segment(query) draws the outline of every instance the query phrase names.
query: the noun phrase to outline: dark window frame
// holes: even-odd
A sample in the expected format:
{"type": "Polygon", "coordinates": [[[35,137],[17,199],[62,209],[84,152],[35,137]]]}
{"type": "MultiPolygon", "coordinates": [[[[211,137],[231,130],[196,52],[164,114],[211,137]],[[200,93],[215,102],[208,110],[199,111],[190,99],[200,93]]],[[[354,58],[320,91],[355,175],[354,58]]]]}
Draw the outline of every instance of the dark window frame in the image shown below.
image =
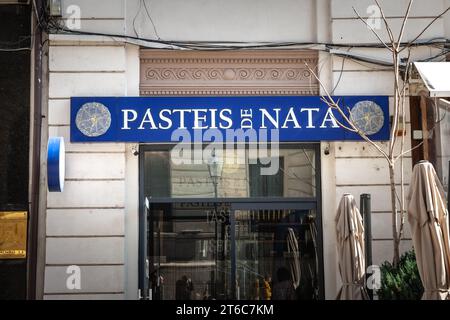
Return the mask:
{"type": "Polygon", "coordinates": [[[318,292],[319,299],[325,299],[324,268],[323,239],[322,198],[321,173],[321,154],[320,143],[279,143],[279,149],[288,149],[297,148],[310,149],[315,151],[315,174],[316,190],[315,197],[301,198],[268,197],[266,198],[170,198],[155,198],[147,197],[144,193],[145,152],[158,151],[169,151],[176,145],[171,143],[166,144],[140,144],[139,147],[139,278],[139,289],[144,290],[148,287],[144,285],[145,279],[145,266],[147,257],[142,253],[148,251],[147,240],[147,230],[146,226],[148,217],[145,203],[168,203],[191,202],[225,202],[246,205],[261,204],[270,208],[276,208],[277,204],[290,204],[294,205],[299,203],[310,204],[315,209],[316,215],[318,239],[317,238],[318,246],[317,251],[319,263],[318,286],[319,294],[318,292]]]}

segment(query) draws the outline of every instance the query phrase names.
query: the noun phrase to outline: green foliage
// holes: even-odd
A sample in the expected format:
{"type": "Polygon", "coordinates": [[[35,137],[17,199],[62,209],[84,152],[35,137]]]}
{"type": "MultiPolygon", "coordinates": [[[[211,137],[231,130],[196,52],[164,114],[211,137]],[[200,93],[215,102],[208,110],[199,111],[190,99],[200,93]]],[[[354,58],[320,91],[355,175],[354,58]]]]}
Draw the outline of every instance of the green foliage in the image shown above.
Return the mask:
{"type": "Polygon", "coordinates": [[[390,262],[384,262],[381,267],[381,287],[377,292],[378,296],[380,300],[420,300],[424,290],[421,281],[415,257],[415,252],[412,250],[405,253],[401,256],[398,266],[394,267],[390,262]]]}

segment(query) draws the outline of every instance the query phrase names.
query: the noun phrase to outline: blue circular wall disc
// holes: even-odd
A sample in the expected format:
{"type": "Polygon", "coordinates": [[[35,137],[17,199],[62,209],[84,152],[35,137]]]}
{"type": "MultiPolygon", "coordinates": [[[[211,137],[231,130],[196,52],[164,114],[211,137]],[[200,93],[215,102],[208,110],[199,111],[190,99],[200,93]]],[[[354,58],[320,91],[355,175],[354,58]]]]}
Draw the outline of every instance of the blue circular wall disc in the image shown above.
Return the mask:
{"type": "Polygon", "coordinates": [[[48,188],[50,192],[62,192],[64,188],[65,170],[65,154],[64,139],[61,137],[51,137],[48,142],[47,165],[47,172],[48,188]]]}

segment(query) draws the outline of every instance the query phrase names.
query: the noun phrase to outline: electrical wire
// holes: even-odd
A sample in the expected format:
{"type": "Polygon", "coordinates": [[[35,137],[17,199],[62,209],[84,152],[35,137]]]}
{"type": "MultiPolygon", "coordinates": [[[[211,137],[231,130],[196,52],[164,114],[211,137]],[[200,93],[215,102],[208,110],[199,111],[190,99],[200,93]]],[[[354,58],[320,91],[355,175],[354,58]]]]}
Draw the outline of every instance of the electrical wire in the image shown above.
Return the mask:
{"type": "Polygon", "coordinates": [[[151,16],[150,11],[147,6],[147,4],[145,0],[140,0],[139,2],[139,6],[135,16],[134,17],[132,22],[133,30],[137,38],[139,35],[136,29],[136,20],[139,15],[141,11],[142,6],[144,6],[144,11],[145,9],[146,14],[149,19],[154,31],[155,35],[159,41],[161,39],[158,33],[154,22],[151,16]]]}
{"type": "Polygon", "coordinates": [[[27,51],[31,51],[32,49],[32,47],[25,47],[21,48],[9,48],[11,49],[0,48],[0,52],[10,52],[27,51]]]}
{"type": "MultiPolygon", "coordinates": [[[[324,51],[330,53],[330,48],[336,47],[365,48],[384,48],[380,45],[350,45],[322,43],[303,42],[305,43],[295,42],[265,43],[249,44],[245,42],[221,42],[220,44],[201,41],[194,41],[190,42],[182,41],[170,41],[159,39],[158,40],[115,34],[100,33],[77,30],[69,30],[63,27],[64,28],[58,28],[57,32],[85,35],[92,35],[103,36],[128,40],[133,40],[143,42],[139,44],[145,47],[144,43],[164,45],[168,46],[172,49],[201,50],[208,50],[212,51],[217,50],[221,51],[228,50],[239,50],[258,49],[279,48],[288,49],[291,47],[296,47],[291,49],[309,48],[316,47],[316,50],[324,51]],[[325,46],[325,48],[321,48],[318,46],[325,46]],[[243,44],[241,45],[236,45],[236,43],[243,44]]],[[[362,57],[351,56],[343,55],[339,53],[333,53],[334,55],[346,57],[349,59],[368,63],[385,67],[392,67],[394,63],[390,63],[379,61],[369,60],[362,57]]],[[[442,41],[436,43],[436,38],[424,41],[415,43],[415,46],[435,46],[439,44],[443,45],[442,41]]],[[[432,59],[442,56],[442,53],[432,59]]]]}
{"type": "MultiPolygon", "coordinates": [[[[121,39],[127,41],[132,40],[142,42],[141,45],[145,43],[152,44],[166,45],[173,49],[179,48],[193,50],[234,50],[251,49],[282,48],[287,49],[295,47],[294,49],[307,47],[322,46],[338,48],[340,47],[375,48],[383,48],[383,44],[356,44],[352,45],[346,44],[337,44],[321,42],[256,42],[256,43],[237,41],[222,41],[218,42],[204,41],[178,41],[162,40],[159,35],[154,22],[151,16],[150,11],[145,0],[141,0],[138,11],[133,19],[133,26],[136,36],[109,33],[89,32],[78,30],[72,30],[61,25],[56,19],[49,17],[40,17],[35,7],[35,12],[40,27],[50,33],[60,33],[84,35],[90,35],[103,36],[121,39]],[[139,37],[135,24],[138,15],[142,8],[142,4],[153,27],[155,34],[158,39],[151,39],[139,37]]],[[[434,38],[424,41],[416,41],[413,46],[430,45],[434,45],[448,43],[441,38],[434,38]]],[[[402,45],[410,45],[408,42],[402,45]]],[[[34,5],[36,0],[33,0],[34,5]]]]}
{"type": "MultiPolygon", "coordinates": [[[[256,43],[236,41],[222,41],[218,42],[202,41],[174,41],[158,39],[152,39],[135,36],[119,34],[94,32],[90,32],[78,30],[73,30],[63,27],[56,27],[49,30],[52,33],[59,33],[85,35],[91,35],[111,37],[128,40],[128,39],[150,43],[159,44],[178,47],[186,49],[199,50],[232,50],[274,48],[305,47],[324,46],[349,48],[347,47],[364,48],[384,48],[384,46],[380,44],[337,44],[322,42],[256,42],[256,43]]],[[[438,38],[417,42],[412,45],[416,46],[429,45],[431,44],[444,43],[443,41],[437,42],[438,38]]],[[[404,43],[401,45],[408,45],[408,43],[404,43]]]]}
{"type": "Polygon", "coordinates": [[[422,62],[426,62],[439,58],[448,54],[449,52],[450,54],[450,49],[446,49],[448,50],[442,50],[441,53],[438,54],[434,56],[421,60],[419,61],[422,62]]]}
{"type": "MultiPolygon", "coordinates": [[[[120,34],[93,32],[78,30],[73,30],[65,27],[60,19],[56,19],[48,16],[44,8],[41,13],[39,13],[34,0],[32,2],[38,26],[44,31],[50,34],[67,34],[110,37],[115,41],[121,39],[128,43],[132,43],[137,44],[143,47],[151,48],[155,45],[166,46],[162,49],[205,50],[218,51],[231,50],[266,49],[274,48],[287,50],[302,49],[313,49],[323,51],[329,53],[332,48],[349,48],[349,50],[353,48],[368,48],[381,49],[385,46],[381,44],[339,44],[323,42],[259,42],[225,41],[214,42],[208,41],[173,41],[161,39],[159,35],[149,9],[145,0],[141,0],[138,11],[133,19],[133,26],[136,36],[120,34]],[[143,6],[152,26],[157,39],[144,38],[139,36],[135,26],[136,19],[143,6]]],[[[430,61],[441,57],[446,54],[450,53],[450,42],[446,39],[439,37],[414,42],[412,46],[425,46],[443,49],[439,54],[417,61],[430,61]]],[[[393,67],[392,63],[367,59],[363,57],[334,52],[332,55],[343,57],[343,64],[337,84],[340,82],[346,59],[362,62],[385,67],[393,67]]],[[[25,47],[11,48],[11,43],[6,48],[4,44],[0,44],[0,51],[12,51],[31,50],[33,47],[25,47]]],[[[411,45],[408,43],[402,43],[402,46],[411,45]]],[[[29,35],[27,39],[32,39],[33,35],[29,35]]]]}
{"type": "MultiPolygon", "coordinates": [[[[33,10],[36,16],[37,22],[40,28],[48,33],[62,33],[84,35],[92,35],[103,36],[122,39],[126,41],[132,40],[141,42],[141,43],[165,45],[173,49],[177,48],[195,50],[232,50],[255,49],[278,48],[288,49],[292,48],[294,49],[321,46],[340,48],[346,48],[350,47],[361,48],[384,48],[383,44],[340,44],[321,42],[255,42],[233,41],[222,41],[218,42],[204,41],[178,41],[162,40],[159,35],[156,26],[150,13],[150,10],[145,0],[140,0],[140,4],[137,12],[133,20],[133,26],[136,36],[132,36],[120,34],[89,32],[78,30],[72,30],[63,26],[57,22],[59,20],[47,15],[45,8],[41,8],[43,13],[39,14],[36,4],[36,0],[32,0],[33,10]],[[136,19],[142,8],[144,5],[145,12],[151,23],[155,34],[158,39],[151,39],[139,37],[138,33],[135,26],[136,19]]],[[[412,44],[408,43],[402,43],[401,46],[435,46],[438,44],[448,44],[447,39],[437,37],[426,40],[416,41],[412,44]]],[[[320,49],[324,51],[330,51],[327,49],[320,49]]],[[[13,48],[17,50],[22,48],[13,48]]]]}
{"type": "Polygon", "coordinates": [[[138,16],[140,12],[142,5],[142,1],[139,2],[139,7],[134,17],[132,22],[133,30],[137,38],[138,36],[139,38],[139,35],[136,29],[136,27],[135,23],[138,16]]]}
{"type": "MultiPolygon", "coordinates": [[[[30,33],[30,35],[22,37],[20,40],[9,42],[0,42],[0,52],[9,52],[30,51],[33,49],[34,41],[35,34],[39,31],[30,33]],[[25,41],[29,41],[30,45],[26,47],[19,46],[25,41]],[[17,45],[17,47],[13,46],[17,45]]],[[[41,19],[45,16],[45,11],[44,9],[40,16],[39,14],[35,0],[33,0],[31,6],[33,11],[36,18],[36,24],[33,29],[34,31],[38,27],[43,29],[43,25],[41,23],[41,19]]]]}
{"type": "MultiPolygon", "coordinates": [[[[347,58],[347,55],[342,58],[342,61],[340,73],[335,85],[331,91],[331,95],[333,95],[339,84],[342,78],[343,72],[344,72],[345,62],[347,58]]],[[[350,48],[346,51],[348,52],[351,51],[352,48],[350,48]]]]}
{"type": "Polygon", "coordinates": [[[148,10],[146,0],[140,0],[143,2],[146,13],[153,27],[154,32],[158,40],[160,40],[161,39],[158,33],[154,22],[149,12],[149,8],[148,10]]]}
{"type": "MultiPolygon", "coordinates": [[[[122,42],[135,44],[142,47],[153,48],[157,45],[164,47],[157,49],[217,51],[260,49],[282,49],[286,50],[307,49],[312,49],[329,53],[329,57],[336,56],[343,58],[338,79],[331,92],[332,95],[340,83],[344,72],[346,59],[349,59],[359,64],[366,63],[392,69],[393,63],[388,62],[366,57],[350,54],[351,49],[356,48],[386,49],[383,44],[350,44],[319,42],[256,42],[234,41],[174,41],[161,39],[151,15],[149,9],[145,0],[140,0],[139,7],[132,24],[135,36],[120,34],[95,32],[91,32],[67,28],[62,20],[49,16],[45,8],[41,8],[41,13],[37,8],[35,0],[32,0],[32,9],[36,18],[36,25],[34,29],[38,29],[49,34],[67,34],[110,37],[115,41],[120,38],[122,42]],[[136,29],[136,20],[143,6],[157,39],[153,39],[140,37],[136,29]],[[347,53],[343,52],[331,52],[331,49],[348,48],[347,53]]],[[[450,52],[450,40],[439,37],[409,43],[401,43],[401,47],[425,47],[432,48],[440,49],[440,52],[432,56],[426,58],[415,60],[422,62],[433,61],[449,54],[450,52]]],[[[15,42],[0,42],[0,52],[8,52],[31,51],[35,42],[33,40],[36,33],[33,33],[15,42]],[[25,41],[31,41],[30,46],[24,47],[19,46],[25,41]]],[[[402,64],[399,68],[404,71],[409,66],[402,64]]],[[[43,44],[49,40],[47,38],[43,44]]]]}
{"type": "MultiPolygon", "coordinates": [[[[43,29],[43,25],[41,24],[41,20],[42,14],[40,17],[36,3],[36,1],[34,0],[32,0],[32,8],[36,17],[38,25],[43,29]]],[[[43,11],[45,11],[44,9],[43,11]]]]}

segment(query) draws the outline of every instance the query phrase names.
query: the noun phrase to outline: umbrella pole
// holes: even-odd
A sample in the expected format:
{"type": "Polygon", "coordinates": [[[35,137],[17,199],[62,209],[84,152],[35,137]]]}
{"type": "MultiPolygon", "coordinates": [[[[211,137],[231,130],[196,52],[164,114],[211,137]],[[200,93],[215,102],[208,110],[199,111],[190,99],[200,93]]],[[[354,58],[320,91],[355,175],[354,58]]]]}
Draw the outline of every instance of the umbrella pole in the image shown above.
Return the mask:
{"type": "Polygon", "coordinates": [[[447,211],[450,212],[450,162],[449,160],[448,172],[448,176],[447,180],[448,184],[447,191],[447,211]]]}
{"type": "MultiPolygon", "coordinates": [[[[365,243],[366,263],[366,271],[368,266],[372,265],[372,245],[371,222],[371,194],[360,194],[360,205],[364,226],[365,243]]],[[[373,300],[373,290],[367,290],[370,299],[373,300]]],[[[366,284],[367,282],[367,272],[366,274],[366,284]]]]}

